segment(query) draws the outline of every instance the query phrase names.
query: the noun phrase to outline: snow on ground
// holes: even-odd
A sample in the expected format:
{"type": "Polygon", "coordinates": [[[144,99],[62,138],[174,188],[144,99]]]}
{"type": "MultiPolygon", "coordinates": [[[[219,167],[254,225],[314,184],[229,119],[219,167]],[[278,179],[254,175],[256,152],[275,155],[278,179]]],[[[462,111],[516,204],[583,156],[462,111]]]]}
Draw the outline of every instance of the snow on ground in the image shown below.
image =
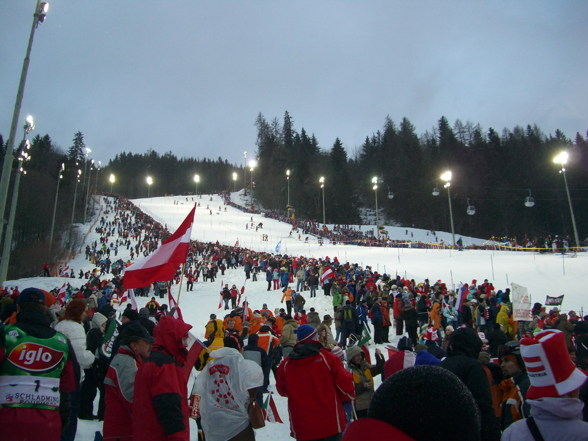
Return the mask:
{"type": "MultiPolygon", "coordinates": [[[[397,248],[373,248],[350,245],[320,245],[313,237],[305,244],[305,236],[288,237],[292,226],[258,215],[252,215],[224,205],[220,196],[203,195],[199,197],[191,239],[233,245],[238,239],[239,245],[259,251],[274,252],[279,242],[281,254],[312,256],[316,258],[336,255],[340,261],[369,265],[381,273],[398,274],[420,281],[428,277],[432,282],[441,279],[451,287],[461,282],[468,283],[473,279],[480,281],[486,278],[493,282],[496,289],[504,289],[514,282],[527,287],[534,301],[545,302],[545,295],[565,295],[563,309],[581,311],[582,307],[588,305],[582,289],[586,284],[586,267],[588,256],[585,252],[575,257],[525,252],[497,251],[463,251],[397,248]],[[245,228],[252,220],[254,225],[263,222],[263,229],[245,228]],[[268,241],[262,241],[262,234],[268,234],[268,241]]],[[[245,279],[244,272],[240,269],[227,271],[214,282],[195,282],[193,291],[178,293],[179,287],[174,285],[172,292],[178,298],[185,320],[192,325],[194,334],[201,339],[204,335],[204,326],[213,312],[222,317],[223,310],[218,308],[221,282],[243,286],[245,279]]],[[[179,226],[194,204],[191,196],[178,196],[134,200],[137,206],[173,231],[179,226]]],[[[268,291],[263,273],[257,282],[247,280],[245,294],[254,310],[266,302],[271,309],[281,307],[281,291],[268,291]]],[[[275,394],[279,412],[285,424],[267,423],[266,427],[257,431],[257,440],[289,439],[287,401],[275,394]]],[[[8,286],[18,285],[20,289],[32,286],[50,290],[68,281],[74,286],[83,284],[80,279],[54,278],[30,278],[7,282],[8,286]]],[[[426,230],[410,229],[398,227],[388,227],[390,239],[410,239],[431,242],[426,230]]],[[[306,309],[313,307],[322,315],[333,312],[330,297],[324,297],[319,289],[318,298],[309,299],[308,292],[303,292],[307,300],[306,309]]],[[[101,430],[100,422],[80,421],[76,441],[93,441],[95,430],[101,430]]],[[[81,253],[68,264],[74,271],[94,269],[81,253]]],[[[79,228],[87,233],[86,242],[90,243],[99,238],[93,230],[94,221],[79,228]]],[[[484,240],[463,237],[464,245],[471,243],[482,244],[484,240]]],[[[451,234],[440,232],[436,235],[447,243],[451,241],[451,234]]],[[[118,257],[129,259],[128,251],[120,247],[118,257]]],[[[191,439],[197,439],[195,422],[191,422],[191,439]]],[[[139,298],[141,308],[149,298],[139,298]]],[[[113,217],[103,208],[102,215],[113,217]]],[[[275,390],[272,374],[270,389],[275,390]]],[[[233,194],[234,200],[238,202],[240,195],[233,194]]],[[[374,226],[362,226],[367,230],[374,226]]]]}

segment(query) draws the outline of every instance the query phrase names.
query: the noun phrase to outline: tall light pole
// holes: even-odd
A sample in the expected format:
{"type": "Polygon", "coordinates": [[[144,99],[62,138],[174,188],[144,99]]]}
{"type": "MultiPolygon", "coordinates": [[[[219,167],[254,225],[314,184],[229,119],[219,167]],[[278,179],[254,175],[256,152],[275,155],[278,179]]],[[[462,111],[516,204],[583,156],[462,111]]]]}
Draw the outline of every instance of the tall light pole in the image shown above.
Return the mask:
{"type": "Polygon", "coordinates": [[[23,96],[26,82],[32,47],[35,31],[39,24],[43,22],[45,18],[49,8],[48,2],[37,0],[27,48],[22,68],[12,119],[9,135],[6,146],[0,181],[0,238],[2,236],[4,225],[4,217],[12,168],[13,155],[14,145],[23,96]]]}
{"type": "Polygon", "coordinates": [[[233,192],[237,191],[236,190],[236,182],[238,178],[238,176],[236,172],[234,172],[232,173],[233,185],[233,192]]]}
{"type": "Polygon", "coordinates": [[[109,177],[110,187],[110,192],[112,195],[113,185],[116,181],[116,179],[115,175],[111,173],[109,177]]]}
{"type": "Polygon", "coordinates": [[[15,175],[13,187],[13,191],[8,221],[5,234],[1,260],[0,263],[0,285],[6,281],[12,245],[12,240],[15,217],[17,209],[18,196],[21,176],[25,172],[23,166],[24,161],[31,159],[28,153],[30,146],[29,140],[25,138],[34,128],[34,122],[32,116],[28,115],[24,127],[24,132],[22,146],[17,150],[18,156],[18,166],[15,175]]]}
{"type": "Polygon", "coordinates": [[[97,189],[98,187],[99,173],[101,169],[101,161],[98,161],[98,164],[96,168],[96,177],[95,181],[94,194],[96,194],[98,193],[97,189]]]}
{"type": "Polygon", "coordinates": [[[85,200],[84,205],[83,219],[83,223],[85,223],[88,210],[89,206],[89,195],[91,183],[91,173],[94,166],[94,161],[92,158],[90,165],[87,177],[87,184],[85,200]]]}
{"type": "Polygon", "coordinates": [[[286,170],[287,188],[287,209],[289,209],[290,205],[290,187],[289,183],[290,177],[290,170],[288,169],[286,170]]]}
{"type": "Polygon", "coordinates": [[[65,165],[66,164],[62,163],[58,173],[57,186],[55,199],[53,213],[50,233],[48,258],[51,260],[51,254],[53,241],[54,229],[55,225],[56,213],[58,199],[60,183],[63,177],[63,173],[65,170],[65,165]]]}
{"type": "Polygon", "coordinates": [[[569,157],[568,153],[566,151],[562,151],[553,158],[553,162],[561,166],[559,173],[563,175],[565,187],[567,195],[570,211],[573,229],[577,250],[581,249],[580,248],[580,242],[576,224],[575,219],[571,198],[567,181],[565,165],[566,165],[569,157]]]}
{"type": "Polygon", "coordinates": [[[375,203],[376,223],[376,236],[379,241],[379,224],[378,203],[378,195],[377,191],[378,187],[378,177],[373,177],[371,181],[373,185],[373,189],[375,194],[375,203]]]}
{"type": "Polygon", "coordinates": [[[322,201],[323,221],[323,225],[327,224],[326,223],[325,206],[325,196],[324,189],[325,179],[322,175],[319,179],[320,187],[322,191],[322,201]]]}
{"type": "Polygon", "coordinates": [[[244,151],[244,184],[243,186],[244,190],[244,194],[246,191],[246,177],[247,159],[247,151],[244,151]]]}
{"type": "Polygon", "coordinates": [[[150,196],[150,188],[153,183],[153,178],[151,176],[147,176],[146,179],[146,181],[148,189],[148,199],[150,196]]]}
{"type": "Polygon", "coordinates": [[[82,173],[81,169],[78,169],[77,172],[76,179],[76,183],[74,189],[74,194],[72,212],[71,223],[73,227],[75,212],[76,200],[77,196],[77,192],[78,184],[79,184],[82,173]]]}
{"type": "Polygon", "coordinates": [[[255,159],[251,159],[248,164],[250,169],[251,186],[250,201],[250,205],[253,206],[253,173],[254,169],[257,165],[257,161],[255,159]]]}
{"type": "MultiPolygon", "coordinates": [[[[87,188],[86,195],[84,203],[84,208],[83,212],[82,223],[85,223],[86,218],[86,214],[88,202],[89,187],[90,183],[91,165],[90,168],[90,173],[87,173],[88,163],[88,159],[89,155],[92,151],[90,148],[86,147],[85,149],[84,174],[85,175],[87,176],[86,181],[87,179],[87,188]]],[[[84,186],[82,184],[82,195],[84,190],[84,186]]],[[[95,162],[92,159],[91,163],[95,162]]]]}
{"type": "Polygon", "coordinates": [[[448,170],[441,174],[440,179],[445,182],[444,186],[447,190],[449,207],[450,219],[453,246],[455,247],[455,241],[454,224],[452,210],[452,206],[450,192],[450,188],[452,177],[452,172],[448,170]]]}
{"type": "Polygon", "coordinates": [[[198,186],[199,181],[200,183],[200,176],[197,174],[195,174],[193,178],[193,179],[195,183],[195,193],[196,197],[198,194],[198,190],[197,192],[198,186]]]}
{"type": "Polygon", "coordinates": [[[101,169],[101,161],[98,161],[96,167],[95,165],[96,171],[95,184],[94,186],[93,195],[90,213],[94,213],[95,206],[96,200],[96,196],[98,192],[97,189],[98,187],[99,173],[101,169]]]}

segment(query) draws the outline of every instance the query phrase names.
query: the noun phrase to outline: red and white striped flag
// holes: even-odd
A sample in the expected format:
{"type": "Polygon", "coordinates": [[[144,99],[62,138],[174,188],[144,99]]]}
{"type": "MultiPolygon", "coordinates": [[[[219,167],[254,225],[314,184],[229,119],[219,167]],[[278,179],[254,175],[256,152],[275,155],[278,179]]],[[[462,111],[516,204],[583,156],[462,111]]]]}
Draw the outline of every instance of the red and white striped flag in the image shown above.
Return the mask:
{"type": "Polygon", "coordinates": [[[280,417],[274,400],[271,391],[263,404],[262,409],[265,420],[271,422],[284,423],[280,417]]]}
{"type": "Polygon", "coordinates": [[[321,284],[324,284],[327,279],[332,278],[333,278],[334,274],[333,270],[332,270],[331,266],[327,266],[323,271],[322,275],[321,276],[321,284]]]}
{"type": "Polygon", "coordinates": [[[243,303],[243,310],[244,308],[243,315],[243,321],[245,321],[249,320],[249,304],[247,300],[247,298],[246,297],[243,303]]]}
{"type": "Polygon", "coordinates": [[[156,281],[165,281],[173,279],[179,266],[186,261],[195,211],[195,205],[188,215],[175,232],[158,248],[147,257],[137,260],[133,264],[126,268],[123,282],[125,289],[145,287],[156,281]]]}
{"type": "Polygon", "coordinates": [[[188,380],[191,372],[202,351],[207,349],[204,343],[193,335],[191,332],[188,332],[188,352],[187,356],[186,361],[183,368],[186,379],[188,380]]]}
{"type": "Polygon", "coordinates": [[[62,306],[65,304],[66,294],[66,285],[65,282],[59,290],[57,296],[57,300],[62,306]]]}
{"type": "Polygon", "coordinates": [[[138,307],[134,293],[134,289],[129,289],[124,292],[121,297],[120,301],[120,305],[123,305],[122,304],[130,299],[132,307],[135,311],[138,311],[138,307]]]}
{"type": "Polygon", "coordinates": [[[184,320],[183,319],[182,314],[180,309],[176,301],[171,292],[171,288],[168,284],[168,300],[170,311],[174,310],[173,314],[171,315],[176,319],[184,320]]]}

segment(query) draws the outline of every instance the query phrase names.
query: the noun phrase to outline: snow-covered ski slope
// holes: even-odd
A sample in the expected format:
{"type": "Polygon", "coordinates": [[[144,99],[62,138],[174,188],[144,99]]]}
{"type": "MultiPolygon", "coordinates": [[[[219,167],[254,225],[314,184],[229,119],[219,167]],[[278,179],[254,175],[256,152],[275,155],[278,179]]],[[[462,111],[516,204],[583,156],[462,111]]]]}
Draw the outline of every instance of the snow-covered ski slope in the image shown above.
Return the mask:
{"type": "MultiPolygon", "coordinates": [[[[469,283],[472,279],[493,281],[496,289],[505,289],[509,283],[515,282],[528,288],[533,301],[545,302],[545,295],[566,295],[562,309],[580,311],[583,306],[586,314],[588,303],[583,288],[587,283],[586,267],[588,257],[584,252],[574,258],[560,255],[504,251],[459,251],[398,248],[371,248],[348,245],[319,245],[315,238],[304,244],[305,237],[289,237],[291,225],[257,215],[251,215],[225,205],[219,196],[203,195],[199,202],[192,231],[192,239],[232,245],[238,240],[240,245],[259,251],[273,252],[281,240],[280,253],[318,257],[335,256],[342,262],[349,261],[364,266],[369,265],[380,272],[405,275],[419,281],[428,278],[432,281],[440,279],[451,286],[460,282],[469,283]],[[254,225],[263,222],[263,229],[248,228],[252,217],[254,225]],[[268,234],[268,241],[262,241],[262,234],[268,234]]],[[[222,318],[224,311],[218,308],[221,281],[239,287],[245,285],[245,294],[252,308],[260,308],[264,302],[272,309],[280,307],[281,291],[268,291],[264,275],[260,275],[259,281],[245,281],[244,271],[240,269],[227,271],[213,283],[199,281],[192,292],[186,292],[184,286],[179,301],[185,321],[193,325],[193,333],[201,339],[204,335],[204,326],[213,312],[222,318]]],[[[180,196],[134,200],[135,204],[155,219],[167,225],[172,232],[179,226],[194,204],[191,197],[180,196]]],[[[285,424],[267,423],[265,428],[256,431],[256,440],[261,441],[289,440],[287,400],[274,394],[276,405],[285,424]]],[[[51,277],[47,278],[37,277],[6,282],[8,286],[18,285],[21,290],[30,286],[49,290],[69,282],[75,287],[81,286],[86,280],[51,277]]],[[[401,240],[408,239],[413,232],[412,240],[432,241],[426,230],[409,229],[389,226],[389,238],[401,240]]],[[[324,297],[319,289],[318,298],[308,299],[308,292],[301,293],[307,298],[306,309],[314,307],[321,316],[332,313],[331,297],[324,297]]],[[[93,441],[95,430],[101,430],[101,422],[80,420],[76,441],[93,441]]],[[[80,252],[69,264],[77,276],[80,269],[84,271],[95,269],[80,252]]],[[[87,244],[100,238],[94,231],[95,219],[80,227],[87,244]]],[[[449,243],[452,237],[449,233],[438,232],[437,237],[449,243]]],[[[129,252],[121,246],[118,258],[129,259],[129,252]]],[[[195,422],[191,421],[191,440],[197,439],[195,422]]],[[[480,239],[464,238],[464,244],[485,242],[480,239]]],[[[138,298],[138,307],[143,307],[148,298],[138,298]]],[[[111,220],[114,214],[102,210],[101,214],[111,220]]],[[[177,299],[179,287],[175,284],[171,290],[177,299]]],[[[275,391],[274,378],[270,375],[270,390],[275,391]]],[[[391,342],[395,343],[397,339],[390,331],[391,342]]],[[[238,203],[240,195],[234,194],[234,201],[238,203]]],[[[379,375],[376,380],[376,388],[380,381],[379,375]]]]}
{"type": "MultiPolygon", "coordinates": [[[[397,274],[420,281],[427,278],[431,281],[442,280],[450,287],[456,286],[460,283],[470,283],[474,278],[480,282],[485,279],[492,281],[496,289],[506,289],[513,282],[528,288],[533,301],[544,303],[546,295],[557,296],[565,294],[563,309],[579,312],[582,306],[588,306],[587,297],[582,288],[588,280],[586,269],[588,261],[588,253],[580,253],[575,257],[549,253],[479,250],[455,251],[451,250],[396,248],[362,247],[351,245],[319,245],[317,240],[311,237],[305,244],[306,236],[295,233],[290,237],[291,225],[254,214],[245,213],[237,209],[224,205],[221,196],[205,195],[195,199],[200,205],[196,211],[191,239],[233,245],[239,240],[239,245],[258,251],[275,252],[278,242],[282,254],[307,256],[316,258],[337,256],[340,262],[358,263],[363,266],[369,265],[380,273],[397,274]],[[254,225],[263,224],[263,229],[245,228],[252,220],[254,225]],[[263,233],[268,235],[268,241],[261,240],[263,233]]],[[[176,196],[134,200],[135,204],[158,221],[168,225],[171,232],[177,228],[194,204],[192,197],[176,196]]],[[[426,230],[398,227],[387,227],[390,239],[434,242],[433,234],[426,230]]],[[[463,238],[464,244],[483,244],[485,240],[455,235],[463,238]]],[[[451,233],[437,232],[437,237],[447,243],[451,243],[451,233]]],[[[239,195],[233,194],[234,200],[239,203],[239,195]]],[[[363,226],[370,230],[374,226],[363,226]]]]}

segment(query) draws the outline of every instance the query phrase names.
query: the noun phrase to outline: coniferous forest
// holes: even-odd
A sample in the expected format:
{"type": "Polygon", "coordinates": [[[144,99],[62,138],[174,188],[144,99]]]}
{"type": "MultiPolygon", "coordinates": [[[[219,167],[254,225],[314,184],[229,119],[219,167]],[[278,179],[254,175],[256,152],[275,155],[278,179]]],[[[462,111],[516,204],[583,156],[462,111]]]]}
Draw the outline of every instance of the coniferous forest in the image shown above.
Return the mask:
{"type": "MultiPolygon", "coordinates": [[[[446,169],[452,172],[450,191],[456,234],[480,237],[537,238],[556,234],[573,237],[571,218],[563,178],[552,158],[561,150],[567,150],[570,156],[566,172],[580,239],[585,239],[588,229],[588,134],[576,134],[570,140],[561,131],[546,135],[536,125],[502,130],[484,129],[478,124],[456,121],[452,124],[443,116],[430,131],[419,133],[407,118],[397,121],[385,118],[382,126],[366,136],[362,146],[350,146],[338,138],[319,142],[310,130],[295,127],[294,118],[286,111],[282,119],[267,119],[260,113],[254,121],[257,131],[257,166],[252,170],[220,158],[214,160],[205,158],[212,152],[195,150],[195,156],[204,158],[177,158],[172,149],[163,155],[151,149],[142,154],[120,152],[107,164],[93,164],[87,155],[83,132],[76,132],[66,150],[53,144],[50,134],[36,136],[31,140],[30,159],[25,165],[26,174],[21,179],[13,240],[9,278],[36,275],[45,261],[55,262],[75,247],[76,239],[70,228],[71,224],[85,221],[84,206],[91,206],[91,194],[112,192],[130,198],[182,194],[206,193],[253,187],[254,202],[259,206],[286,214],[289,188],[290,204],[298,218],[322,220],[322,191],[318,178],[324,177],[325,215],[327,223],[360,224],[362,209],[374,209],[377,190],[380,220],[401,225],[450,232],[448,195],[440,176],[446,169]],[[55,206],[54,239],[50,254],[49,240],[55,206]],[[524,206],[525,198],[530,196],[536,201],[533,207],[524,206]],[[466,214],[467,206],[475,208],[475,214],[466,214]],[[146,176],[153,177],[152,185],[147,185],[146,176]],[[379,187],[374,191],[374,177],[379,187]],[[197,173],[201,181],[194,182],[197,173]]],[[[4,155],[4,141],[0,135],[0,144],[4,155]]]]}

